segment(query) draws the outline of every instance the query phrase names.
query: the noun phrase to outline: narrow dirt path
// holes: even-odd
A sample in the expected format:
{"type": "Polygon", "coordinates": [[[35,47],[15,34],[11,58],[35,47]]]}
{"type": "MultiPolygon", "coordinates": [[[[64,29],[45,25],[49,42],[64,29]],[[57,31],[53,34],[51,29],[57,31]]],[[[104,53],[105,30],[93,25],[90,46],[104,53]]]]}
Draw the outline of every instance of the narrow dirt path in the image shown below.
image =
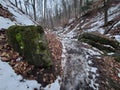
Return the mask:
{"type": "Polygon", "coordinates": [[[98,90],[98,84],[96,82],[96,78],[95,78],[97,74],[96,73],[97,68],[91,66],[88,64],[92,63],[90,59],[90,55],[89,52],[87,55],[87,50],[86,52],[84,44],[76,40],[78,39],[75,38],[76,34],[76,30],[78,30],[78,24],[75,28],[67,33],[63,33],[66,32],[67,32],[68,28],[65,28],[63,31],[65,32],[60,33],[60,29],[59,31],[58,29],[59,33],[58,35],[62,42],[63,46],[62,63],[63,72],[62,79],[61,90],[98,90]]]}

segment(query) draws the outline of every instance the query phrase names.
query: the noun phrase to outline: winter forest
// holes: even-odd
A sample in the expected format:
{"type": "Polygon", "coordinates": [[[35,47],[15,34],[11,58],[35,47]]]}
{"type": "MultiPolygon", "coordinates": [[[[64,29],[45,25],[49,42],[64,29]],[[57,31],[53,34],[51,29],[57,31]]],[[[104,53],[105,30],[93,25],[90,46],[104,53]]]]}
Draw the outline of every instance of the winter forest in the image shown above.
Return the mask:
{"type": "Polygon", "coordinates": [[[100,0],[97,2],[96,2],[97,0],[70,0],[72,1],[68,0],[8,0],[17,7],[23,12],[31,17],[37,22],[41,25],[41,24],[46,27],[53,28],[54,26],[58,26],[60,23],[60,25],[64,25],[69,19],[80,16],[81,14],[81,16],[87,12],[91,10],[96,8],[97,9],[98,7],[102,7],[103,5],[103,1],[105,0],[100,0]],[[95,2],[94,4],[91,3],[95,2]]]}
{"type": "Polygon", "coordinates": [[[0,90],[120,90],[120,0],[0,0],[0,90]]]}

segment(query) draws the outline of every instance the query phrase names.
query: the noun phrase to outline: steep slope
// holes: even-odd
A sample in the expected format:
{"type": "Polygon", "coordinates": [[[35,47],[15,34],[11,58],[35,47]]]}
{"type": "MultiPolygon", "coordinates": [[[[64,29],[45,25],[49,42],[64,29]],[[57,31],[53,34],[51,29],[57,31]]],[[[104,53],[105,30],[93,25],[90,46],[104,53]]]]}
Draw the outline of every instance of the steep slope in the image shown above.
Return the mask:
{"type": "MultiPolygon", "coordinates": [[[[79,18],[73,19],[72,22],[68,23],[65,27],[66,28],[59,29],[58,27],[58,33],[55,32],[61,39],[63,46],[63,61],[62,66],[63,64],[63,70],[62,85],[61,90],[99,90],[97,89],[104,90],[118,90],[120,89],[119,84],[120,86],[120,83],[118,83],[120,80],[119,72],[120,70],[120,63],[116,61],[115,60],[113,57],[105,55],[103,52],[96,48],[90,45],[77,40],[78,35],[80,35],[86,32],[96,33],[102,36],[107,36],[108,38],[115,37],[115,38],[119,43],[120,41],[120,37],[119,39],[120,34],[119,30],[120,22],[120,3],[115,4],[113,3],[108,12],[109,12],[109,16],[108,19],[110,23],[112,20],[112,24],[111,24],[107,26],[109,27],[104,27],[104,13],[101,11],[96,12],[96,13],[91,11],[90,13],[85,16],[83,16],[82,26],[82,30],[79,29],[79,18]],[[107,35],[104,35],[104,33],[106,29],[107,28],[109,29],[113,24],[114,24],[114,25],[110,31],[107,35]],[[115,34],[113,34],[113,32],[118,32],[115,34]],[[114,22],[115,22],[116,22],[115,25],[114,22]],[[109,33],[111,32],[112,30],[112,33],[109,33]],[[113,79],[113,83],[112,81],[113,79]]],[[[113,53],[108,53],[106,54],[110,55],[113,53]]]]}
{"type": "MultiPolygon", "coordinates": [[[[16,74],[9,64],[10,63],[2,62],[1,60],[1,56],[0,58],[0,83],[1,87],[0,85],[0,90],[32,90],[39,89],[40,85],[40,84],[36,83],[38,82],[34,80],[27,80],[23,79],[23,77],[19,75],[16,74]]],[[[16,25],[34,25],[34,22],[29,18],[31,17],[29,17],[24,14],[18,9],[12,5],[10,4],[8,0],[0,0],[0,30],[1,30],[7,29],[9,26],[16,25]]],[[[0,33],[0,43],[4,43],[2,42],[1,41],[4,37],[2,35],[1,31],[0,33]]],[[[1,52],[1,47],[0,49],[0,54],[1,52]]]]}
{"type": "MultiPolygon", "coordinates": [[[[57,27],[57,31],[53,31],[52,33],[56,34],[59,38],[61,41],[63,46],[62,61],[62,67],[63,69],[61,90],[99,90],[97,89],[104,90],[113,90],[120,89],[119,85],[120,77],[120,63],[116,62],[114,58],[104,55],[104,53],[96,48],[91,46],[88,44],[81,41],[78,41],[77,37],[81,34],[86,32],[90,32],[100,34],[100,35],[104,33],[105,32],[105,28],[103,24],[104,19],[103,12],[99,12],[95,15],[92,15],[91,12],[91,16],[83,16],[83,18],[85,18],[82,22],[82,30],[79,29],[79,18],[71,20],[70,21],[64,28],[60,27],[62,28],[57,27]]],[[[15,89],[19,90],[19,84],[22,89],[27,90],[39,90],[41,85],[35,82],[30,82],[26,80],[24,80],[16,75],[9,65],[0,61],[0,69],[2,73],[0,79],[4,81],[4,83],[0,82],[2,86],[0,89],[3,90],[8,89],[6,90],[11,90],[11,86],[13,87],[12,90],[15,89]],[[3,69],[7,67],[10,72],[13,72],[7,75],[9,76],[7,77],[6,73],[9,71],[3,71],[5,70],[3,69]],[[11,81],[15,81],[15,83],[11,85],[11,83],[7,82],[8,78],[9,77],[11,81]],[[5,87],[7,83],[8,87],[5,87]]],[[[16,24],[21,25],[29,25],[34,24],[31,19],[27,16],[21,13],[17,8],[13,6],[8,2],[4,0],[5,1],[1,1],[1,3],[4,7],[8,7],[8,11],[13,15],[12,18],[16,19],[14,20],[9,19],[6,17],[2,17],[1,15],[1,20],[0,20],[3,24],[4,25],[0,27],[3,28],[7,28],[12,25],[16,24]]],[[[120,12],[120,4],[118,3],[117,5],[113,5],[109,10],[109,21],[115,22],[116,18],[118,19],[120,15],[119,10],[120,12]]],[[[120,21],[118,21],[106,36],[109,38],[113,37],[120,42],[120,31],[119,29],[120,25],[120,21]]],[[[46,90],[60,90],[59,77],[53,84],[49,85],[44,89],[46,90]]],[[[113,53],[107,53],[108,55],[113,53]]],[[[104,36],[106,35],[101,35],[104,36]]]]}
{"type": "MultiPolygon", "coordinates": [[[[4,47],[4,50],[6,46],[5,42],[6,44],[6,39],[4,31],[5,30],[9,27],[13,25],[24,25],[22,26],[29,25],[37,25],[34,23],[36,23],[35,21],[30,18],[30,17],[26,15],[17,8],[11,4],[8,0],[1,0],[0,3],[0,45],[1,43],[0,48],[0,56],[1,54],[0,61],[0,86],[1,84],[0,90],[42,90],[40,89],[49,90],[47,89],[52,90],[59,90],[60,86],[59,83],[60,77],[58,77],[54,82],[52,81],[48,81],[52,83],[51,84],[43,88],[42,88],[40,83],[39,83],[34,79],[32,77],[32,81],[29,77],[29,80],[25,79],[20,75],[16,75],[19,73],[16,74],[15,69],[13,70],[12,64],[9,62],[5,61],[5,57],[3,61],[2,54],[7,55],[8,51],[7,53],[7,50],[4,52],[3,53],[1,49],[4,47]],[[6,62],[3,62],[4,61],[6,62]]],[[[23,64],[24,63],[19,63],[19,66],[18,63],[15,63],[15,67],[16,69],[19,68],[19,71],[21,67],[25,69],[27,66],[24,68],[25,63],[23,64]],[[24,66],[21,66],[22,65],[24,66]]],[[[22,58],[18,58],[14,60],[19,61],[22,60],[20,59],[22,58]]],[[[13,56],[13,57],[17,55],[15,53],[11,55],[13,56]]],[[[44,69],[43,69],[39,72],[44,72],[44,69]]],[[[39,73],[35,70],[32,70],[33,72],[36,71],[36,73],[39,73]]],[[[44,78],[38,78],[44,80],[46,79],[44,78]]],[[[15,51],[11,51],[12,53],[15,51]]],[[[22,72],[23,74],[25,70],[22,72]]],[[[12,63],[14,63],[13,61],[12,63]]],[[[39,77],[41,77],[40,75],[39,77]]],[[[27,72],[28,74],[28,71],[27,72]]]]}
{"type": "Polygon", "coordinates": [[[7,0],[1,0],[0,3],[1,5],[0,6],[1,10],[0,8],[1,12],[0,17],[0,30],[1,28],[5,28],[5,29],[12,25],[34,25],[35,24],[33,20],[32,22],[32,19],[28,16],[27,16],[20,11],[19,9],[14,6],[7,0]]]}

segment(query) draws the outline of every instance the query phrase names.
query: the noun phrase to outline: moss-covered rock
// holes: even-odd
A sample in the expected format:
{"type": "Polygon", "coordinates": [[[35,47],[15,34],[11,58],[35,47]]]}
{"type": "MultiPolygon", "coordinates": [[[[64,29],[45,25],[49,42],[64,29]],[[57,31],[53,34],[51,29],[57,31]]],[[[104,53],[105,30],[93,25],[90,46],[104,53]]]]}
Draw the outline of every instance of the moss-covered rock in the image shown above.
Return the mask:
{"type": "Polygon", "coordinates": [[[39,67],[47,67],[51,65],[52,64],[51,59],[50,50],[49,50],[47,41],[46,41],[44,32],[42,27],[40,26],[19,26],[13,25],[15,26],[10,26],[12,27],[8,28],[7,32],[8,42],[14,49],[14,50],[18,52],[23,56],[24,56],[26,61],[29,63],[39,67]]]}
{"type": "Polygon", "coordinates": [[[97,48],[105,52],[114,52],[118,50],[120,50],[120,46],[119,42],[118,42],[114,40],[110,39],[97,35],[90,33],[85,33],[81,35],[80,35],[78,39],[79,40],[80,40],[89,44],[92,45],[92,46],[97,48]]]}

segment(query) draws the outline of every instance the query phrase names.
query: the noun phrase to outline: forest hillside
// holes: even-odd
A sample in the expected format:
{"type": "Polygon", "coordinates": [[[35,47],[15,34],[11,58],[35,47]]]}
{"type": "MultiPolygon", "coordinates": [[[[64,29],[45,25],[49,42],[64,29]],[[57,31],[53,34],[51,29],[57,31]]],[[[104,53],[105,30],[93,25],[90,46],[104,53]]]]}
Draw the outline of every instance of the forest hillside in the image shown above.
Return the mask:
{"type": "Polygon", "coordinates": [[[119,90],[120,88],[120,0],[50,0],[1,0],[0,3],[0,90],[119,90]]]}

